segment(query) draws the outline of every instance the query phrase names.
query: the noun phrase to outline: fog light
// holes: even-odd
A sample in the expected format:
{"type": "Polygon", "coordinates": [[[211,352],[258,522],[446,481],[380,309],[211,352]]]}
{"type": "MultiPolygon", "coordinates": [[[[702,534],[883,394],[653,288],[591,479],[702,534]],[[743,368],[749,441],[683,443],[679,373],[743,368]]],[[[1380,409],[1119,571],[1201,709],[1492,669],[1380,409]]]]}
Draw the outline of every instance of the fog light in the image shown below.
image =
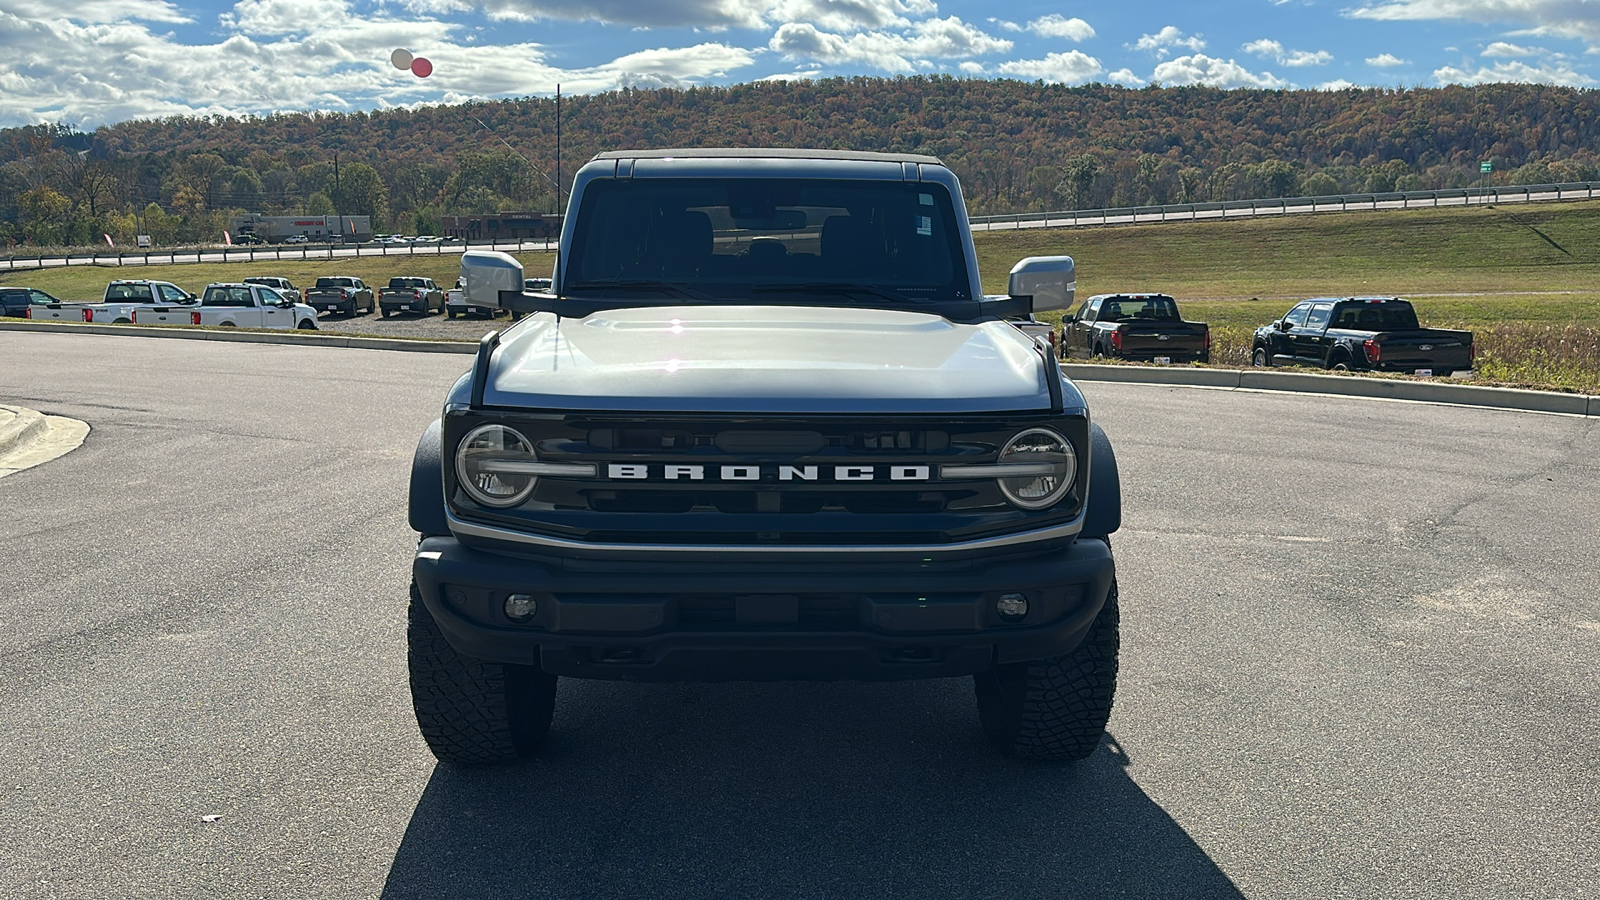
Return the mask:
{"type": "Polygon", "coordinates": [[[996,604],[997,613],[1005,620],[1019,620],[1025,617],[1028,611],[1028,604],[1026,596],[1021,593],[1007,593],[1001,595],[996,604]]]}
{"type": "Polygon", "coordinates": [[[513,621],[523,623],[532,619],[537,614],[537,601],[533,595],[525,594],[512,594],[507,597],[504,607],[505,615],[513,621]]]}

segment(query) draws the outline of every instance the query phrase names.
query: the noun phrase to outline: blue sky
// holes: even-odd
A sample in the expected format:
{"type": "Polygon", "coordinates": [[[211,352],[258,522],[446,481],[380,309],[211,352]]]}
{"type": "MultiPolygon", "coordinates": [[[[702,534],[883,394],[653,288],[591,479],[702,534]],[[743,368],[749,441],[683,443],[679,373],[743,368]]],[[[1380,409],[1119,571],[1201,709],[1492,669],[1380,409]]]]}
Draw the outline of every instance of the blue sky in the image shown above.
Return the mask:
{"type": "Polygon", "coordinates": [[[130,119],[182,115],[237,115],[310,110],[344,111],[528,95],[599,92],[623,86],[720,85],[777,78],[946,73],[961,77],[1108,83],[1335,89],[1346,86],[1427,86],[1507,81],[1600,86],[1600,0],[1234,0],[1216,3],[1145,2],[1082,4],[957,0],[0,0],[0,127],[54,121],[84,128],[130,119]],[[424,79],[390,65],[396,47],[431,60],[435,72],[424,79]]]}

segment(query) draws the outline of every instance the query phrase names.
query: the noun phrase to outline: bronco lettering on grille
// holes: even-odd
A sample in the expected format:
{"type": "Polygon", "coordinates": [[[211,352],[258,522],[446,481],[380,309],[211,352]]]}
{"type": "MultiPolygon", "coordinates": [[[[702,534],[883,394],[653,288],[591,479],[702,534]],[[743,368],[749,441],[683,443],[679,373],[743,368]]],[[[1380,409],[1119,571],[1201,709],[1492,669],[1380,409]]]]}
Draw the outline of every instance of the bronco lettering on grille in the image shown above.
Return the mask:
{"type": "Polygon", "coordinates": [[[816,482],[825,479],[835,482],[862,482],[885,481],[911,482],[932,480],[931,467],[926,465],[840,465],[836,466],[798,465],[765,466],[749,465],[637,464],[607,464],[606,477],[611,480],[666,481],[761,481],[768,478],[782,482],[816,482]]]}

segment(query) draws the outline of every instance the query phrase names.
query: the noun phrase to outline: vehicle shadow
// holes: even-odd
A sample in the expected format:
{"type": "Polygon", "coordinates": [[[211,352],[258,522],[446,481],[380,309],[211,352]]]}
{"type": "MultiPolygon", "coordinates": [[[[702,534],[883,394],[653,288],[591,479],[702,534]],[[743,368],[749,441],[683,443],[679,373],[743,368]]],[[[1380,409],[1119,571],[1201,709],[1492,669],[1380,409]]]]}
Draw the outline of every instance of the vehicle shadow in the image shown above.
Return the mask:
{"type": "Polygon", "coordinates": [[[972,708],[970,681],[964,679],[889,685],[827,684],[625,685],[564,681],[550,746],[543,757],[521,764],[492,768],[436,767],[395,856],[382,898],[612,897],[1242,897],[1237,888],[1185,831],[1130,778],[1127,754],[1110,737],[1090,760],[1069,766],[1026,764],[1000,758],[985,743],[972,708]]]}

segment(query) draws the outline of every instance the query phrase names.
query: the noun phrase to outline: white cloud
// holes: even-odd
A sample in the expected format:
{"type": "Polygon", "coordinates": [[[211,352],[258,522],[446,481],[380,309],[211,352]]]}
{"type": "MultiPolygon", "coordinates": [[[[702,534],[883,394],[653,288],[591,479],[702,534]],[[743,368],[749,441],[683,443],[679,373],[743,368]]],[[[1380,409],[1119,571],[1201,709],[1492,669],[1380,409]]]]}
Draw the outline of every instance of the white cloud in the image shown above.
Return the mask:
{"type": "Polygon", "coordinates": [[[1526,33],[1584,39],[1592,45],[1600,42],[1600,18],[1593,3],[1586,0],[1389,0],[1345,11],[1347,17],[1392,21],[1447,20],[1464,20],[1484,24],[1510,24],[1526,33]]]}
{"type": "Polygon", "coordinates": [[[1108,82],[1119,84],[1130,87],[1141,87],[1149,83],[1127,68],[1123,68],[1110,73],[1105,77],[1108,82]]]}
{"type": "Polygon", "coordinates": [[[56,121],[85,128],[128,119],[184,115],[249,115],[294,110],[344,110],[551,92],[558,82],[574,93],[597,92],[631,84],[677,85],[724,77],[727,73],[752,64],[757,51],[716,43],[639,51],[595,66],[567,69],[549,66],[539,45],[466,46],[453,38],[458,26],[426,18],[364,18],[350,13],[342,0],[242,0],[221,24],[234,32],[211,44],[190,44],[137,23],[83,25],[58,18],[25,20],[0,9],[0,112],[0,126],[56,121]],[[431,78],[421,79],[388,64],[390,50],[402,46],[430,59],[436,67],[431,78]],[[296,26],[296,13],[308,17],[296,26]]]}
{"type": "Polygon", "coordinates": [[[982,64],[975,61],[963,61],[958,67],[961,72],[968,75],[979,76],[986,74],[985,68],[982,64]]]}
{"type": "Polygon", "coordinates": [[[1245,52],[1262,57],[1275,59],[1283,54],[1285,48],[1279,41],[1268,39],[1259,39],[1244,44],[1241,49],[1245,52]]]}
{"type": "Polygon", "coordinates": [[[645,3],[638,0],[408,0],[408,2],[462,2],[481,9],[493,19],[531,21],[554,19],[652,27],[689,27],[719,30],[730,28],[766,28],[774,24],[803,23],[834,31],[853,31],[906,26],[912,18],[937,14],[935,0],[649,0],[645,3]]]}
{"type": "Polygon", "coordinates": [[[0,5],[0,14],[10,13],[19,19],[39,21],[64,19],[82,24],[102,24],[129,21],[146,21],[178,24],[192,22],[191,18],[172,3],[161,0],[58,0],[5,0],[0,5]]]}
{"type": "Polygon", "coordinates": [[[791,59],[808,59],[827,64],[861,64],[884,71],[909,72],[931,68],[933,59],[958,59],[1011,51],[1012,41],[993,37],[955,17],[915,22],[906,33],[864,32],[847,36],[823,31],[808,23],[787,23],[779,27],[769,42],[768,48],[791,59]]]}
{"type": "Polygon", "coordinates": [[[1152,52],[1159,58],[1163,58],[1178,48],[1187,49],[1197,53],[1207,45],[1200,35],[1187,36],[1178,28],[1169,25],[1164,27],[1154,34],[1143,34],[1133,46],[1135,50],[1152,52]]]}
{"type": "Polygon", "coordinates": [[[1291,67],[1302,67],[1320,65],[1326,65],[1333,60],[1332,54],[1326,51],[1292,51],[1278,61],[1283,65],[1291,67]]]}
{"type": "Polygon", "coordinates": [[[1382,53],[1377,56],[1366,58],[1365,62],[1369,65],[1376,67],[1383,68],[1394,67],[1409,64],[1409,61],[1400,58],[1390,53],[1382,53]]]}
{"type": "Polygon", "coordinates": [[[805,70],[786,73],[777,73],[756,79],[756,81],[763,82],[803,80],[809,80],[817,78],[822,74],[820,69],[805,70]]]}
{"type": "Polygon", "coordinates": [[[1058,14],[1050,14],[1030,21],[1026,29],[1043,37],[1064,38],[1078,43],[1095,37],[1096,33],[1087,22],[1079,18],[1068,19],[1058,14]]]}
{"type": "Polygon", "coordinates": [[[1470,71],[1448,66],[1437,69],[1433,72],[1433,78],[1440,84],[1529,83],[1550,84],[1574,87],[1588,87],[1596,84],[1595,79],[1576,71],[1564,64],[1552,65],[1547,63],[1534,67],[1520,61],[1498,62],[1494,66],[1470,71]]]}
{"type": "Polygon", "coordinates": [[[1480,54],[1485,57],[1504,57],[1509,58],[1539,56],[1549,52],[1541,48],[1520,46],[1506,42],[1497,41],[1490,43],[1480,54]]]}
{"type": "Polygon", "coordinates": [[[1056,83],[1071,84],[1083,83],[1104,71],[1098,60],[1079,51],[1074,50],[1063,53],[1048,53],[1044,59],[1024,60],[1013,60],[1002,63],[998,68],[999,73],[1056,83]]]}
{"type": "Polygon", "coordinates": [[[1344,79],[1336,79],[1317,85],[1315,89],[1322,91],[1340,91],[1356,87],[1358,86],[1354,83],[1344,79]]]}
{"type": "Polygon", "coordinates": [[[1201,84],[1221,88],[1252,88],[1279,89],[1289,87],[1289,83],[1267,72],[1253,73],[1233,60],[1225,60],[1209,57],[1202,54],[1194,54],[1159,63],[1154,70],[1151,80],[1170,85],[1184,85],[1201,84]]]}
{"type": "Polygon", "coordinates": [[[1299,50],[1287,51],[1279,41],[1268,39],[1259,39],[1242,45],[1241,49],[1245,52],[1274,60],[1281,65],[1292,67],[1302,67],[1316,65],[1325,65],[1332,61],[1332,55],[1326,51],[1307,51],[1299,50]]]}
{"type": "Polygon", "coordinates": [[[1025,26],[1015,22],[991,17],[986,20],[991,24],[1002,30],[1015,33],[1025,31],[1025,26]]]}

